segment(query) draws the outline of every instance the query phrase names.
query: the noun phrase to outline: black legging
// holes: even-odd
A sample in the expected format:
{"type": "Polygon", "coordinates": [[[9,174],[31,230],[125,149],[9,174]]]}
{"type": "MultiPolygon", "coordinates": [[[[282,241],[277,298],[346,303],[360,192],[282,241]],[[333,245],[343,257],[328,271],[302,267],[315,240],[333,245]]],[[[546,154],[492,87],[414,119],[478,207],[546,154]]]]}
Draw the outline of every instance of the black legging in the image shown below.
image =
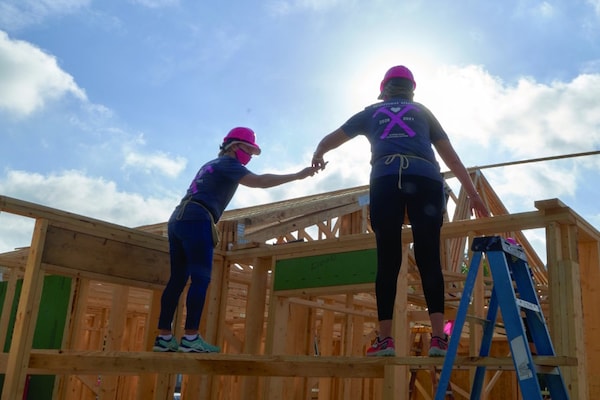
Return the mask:
{"type": "Polygon", "coordinates": [[[429,313],[444,312],[444,280],[441,268],[440,255],[440,234],[445,206],[445,199],[442,182],[415,175],[402,175],[401,189],[398,188],[398,174],[373,179],[370,184],[370,209],[371,225],[376,235],[377,253],[377,270],[375,286],[379,321],[392,319],[397,287],[397,280],[400,269],[402,257],[401,232],[406,210],[412,227],[415,259],[418,267],[429,313]]]}

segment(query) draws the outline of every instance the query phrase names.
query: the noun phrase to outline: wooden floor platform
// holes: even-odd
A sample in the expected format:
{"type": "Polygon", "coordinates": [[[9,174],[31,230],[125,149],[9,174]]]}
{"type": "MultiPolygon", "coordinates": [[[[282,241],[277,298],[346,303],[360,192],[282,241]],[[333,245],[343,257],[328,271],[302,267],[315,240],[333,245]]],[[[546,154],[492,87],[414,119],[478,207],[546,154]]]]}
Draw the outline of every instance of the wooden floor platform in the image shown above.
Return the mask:
{"type": "MultiPolygon", "coordinates": [[[[413,369],[429,369],[433,366],[442,368],[444,358],[420,357],[334,357],[310,356],[223,354],[128,352],[32,350],[27,373],[34,375],[55,374],[78,375],[96,374],[103,375],[136,375],[152,373],[171,373],[213,375],[297,377],[383,378],[386,367],[407,366],[413,369]]],[[[455,368],[462,369],[479,366],[484,366],[491,370],[514,370],[512,357],[456,357],[455,368]]],[[[533,358],[538,367],[577,366],[577,360],[573,357],[538,356],[533,358]]],[[[0,373],[5,373],[7,363],[8,353],[0,353],[0,373]]]]}

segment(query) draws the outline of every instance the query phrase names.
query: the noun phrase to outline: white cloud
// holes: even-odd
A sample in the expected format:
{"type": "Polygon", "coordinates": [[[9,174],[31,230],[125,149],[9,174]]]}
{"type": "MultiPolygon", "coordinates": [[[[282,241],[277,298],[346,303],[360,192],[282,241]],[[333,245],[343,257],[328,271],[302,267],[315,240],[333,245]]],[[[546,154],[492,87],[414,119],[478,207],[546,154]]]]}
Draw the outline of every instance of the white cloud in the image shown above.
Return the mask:
{"type": "Polygon", "coordinates": [[[72,95],[81,100],[86,100],[86,94],[75,82],[72,76],[63,71],[58,65],[55,57],[47,54],[38,48],[24,41],[10,39],[5,32],[0,31],[0,69],[2,73],[0,77],[0,108],[19,117],[26,116],[44,107],[46,102],[58,99],[68,94],[72,95]]]}
{"type": "Polygon", "coordinates": [[[600,98],[596,95],[600,90],[600,74],[587,74],[578,76],[570,82],[557,81],[547,84],[537,82],[532,78],[523,77],[513,86],[491,75],[481,67],[470,66],[465,68],[451,67],[440,70],[435,75],[423,80],[420,84],[414,100],[421,101],[433,111],[449,134],[456,147],[465,149],[463,156],[479,164],[491,163],[572,153],[592,150],[600,146],[600,98]],[[489,163],[490,149],[495,150],[490,155],[495,159],[489,163]],[[477,152],[471,151],[480,148],[477,152]]]}
{"type": "Polygon", "coordinates": [[[503,104],[496,114],[499,127],[503,127],[492,132],[498,138],[497,142],[520,156],[553,155],[592,150],[600,145],[600,99],[594,94],[600,92],[600,75],[582,75],[570,82],[555,82],[549,85],[541,84],[529,79],[522,79],[517,86],[509,90],[503,104]]]}
{"type": "Polygon", "coordinates": [[[594,10],[596,14],[596,15],[600,17],[600,0],[587,0],[587,2],[594,10]]]}
{"type": "Polygon", "coordinates": [[[472,65],[464,67],[449,66],[427,73],[417,80],[417,89],[415,93],[415,101],[421,102],[431,110],[452,138],[458,141],[466,141],[480,145],[488,143],[489,137],[488,133],[496,128],[495,117],[497,108],[502,105],[506,97],[506,89],[502,81],[486,72],[481,66],[472,65]]]}
{"type": "MultiPolygon", "coordinates": [[[[179,200],[177,196],[170,197],[166,196],[145,198],[138,194],[124,192],[119,190],[115,183],[102,178],[90,177],[79,171],[66,171],[59,174],[45,175],[13,170],[6,172],[0,180],[0,191],[3,195],[97,219],[129,227],[133,227],[166,221],[179,200]]],[[[31,238],[32,221],[28,218],[24,218],[3,212],[0,215],[0,253],[29,245],[31,238]]]]}
{"type": "Polygon", "coordinates": [[[0,4],[0,25],[10,30],[15,29],[20,29],[32,25],[37,24],[52,16],[69,14],[85,7],[90,4],[91,0],[3,0],[0,4]]]}
{"type": "Polygon", "coordinates": [[[534,12],[542,17],[546,18],[550,18],[555,15],[555,10],[554,6],[546,1],[542,1],[536,8],[534,12]]]}
{"type": "Polygon", "coordinates": [[[490,170],[482,172],[493,182],[492,187],[500,196],[507,207],[514,212],[533,208],[534,201],[542,199],[567,197],[575,194],[578,184],[576,169],[573,165],[566,167],[557,168],[556,162],[547,162],[527,165],[511,166],[490,170]]]}
{"type": "Polygon", "coordinates": [[[14,250],[20,247],[26,247],[30,245],[34,224],[34,220],[32,219],[2,212],[0,215],[0,253],[14,250]]]}
{"type": "Polygon", "coordinates": [[[270,14],[276,16],[284,16],[300,10],[320,11],[330,9],[338,5],[342,4],[347,7],[351,2],[347,0],[346,1],[338,0],[272,0],[267,3],[267,9],[270,14]]]}
{"type": "Polygon", "coordinates": [[[8,170],[0,181],[0,192],[4,195],[82,215],[115,223],[126,226],[136,226],[157,222],[166,221],[175,204],[180,200],[176,197],[145,198],[138,194],[128,193],[120,191],[115,183],[101,178],[87,176],[83,172],[72,170],[59,173],[46,175],[22,171],[8,170]]]}
{"type": "Polygon", "coordinates": [[[125,156],[125,166],[132,167],[140,169],[146,173],[150,173],[157,172],[163,175],[171,177],[177,177],[185,168],[187,164],[187,160],[182,157],[171,158],[166,154],[161,152],[157,152],[153,154],[144,154],[136,152],[128,152],[125,156]]]}
{"type": "Polygon", "coordinates": [[[181,2],[178,0],[130,0],[132,3],[141,5],[150,8],[158,8],[167,7],[177,5],[181,2]]]}
{"type": "Polygon", "coordinates": [[[519,1],[513,11],[513,15],[519,18],[526,18],[532,23],[545,20],[550,19],[557,14],[555,6],[551,3],[547,1],[539,1],[534,2],[526,1],[519,1]]]}

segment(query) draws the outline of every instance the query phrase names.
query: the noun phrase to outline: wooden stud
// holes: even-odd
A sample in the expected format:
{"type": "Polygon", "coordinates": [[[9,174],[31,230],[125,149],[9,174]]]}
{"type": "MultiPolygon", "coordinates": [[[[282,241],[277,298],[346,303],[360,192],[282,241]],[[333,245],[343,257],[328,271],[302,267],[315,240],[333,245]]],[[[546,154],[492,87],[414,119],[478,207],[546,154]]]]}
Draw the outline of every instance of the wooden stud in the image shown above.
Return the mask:
{"type": "MultiPolygon", "coordinates": [[[[580,260],[581,276],[581,283],[583,314],[583,320],[585,324],[585,330],[584,345],[587,354],[600,354],[600,343],[597,339],[600,335],[600,315],[596,306],[600,303],[600,242],[590,242],[579,243],[578,251],[580,260]]],[[[587,361],[586,373],[589,393],[600,393],[600,357],[585,357],[587,361]]]]}
{"type": "Polygon", "coordinates": [[[24,276],[22,288],[16,315],[12,339],[9,351],[3,389],[1,397],[5,399],[22,399],[25,387],[29,357],[31,350],[34,332],[37,319],[44,280],[44,273],[41,267],[43,257],[46,233],[49,225],[48,221],[44,219],[38,219],[35,224],[28,258],[24,276]]]}
{"type": "Polygon", "coordinates": [[[4,349],[7,337],[8,328],[10,320],[11,313],[15,299],[16,290],[18,279],[18,275],[15,273],[11,273],[8,281],[6,290],[4,303],[2,307],[0,319],[0,349],[4,349]]]}
{"type": "MultiPolygon", "coordinates": [[[[246,316],[244,351],[245,354],[259,354],[261,349],[263,334],[264,317],[266,308],[266,296],[268,280],[268,272],[272,265],[272,260],[267,258],[258,258],[253,266],[251,280],[248,290],[245,316],[246,316]]],[[[247,377],[243,380],[242,389],[242,393],[244,393],[244,398],[250,400],[255,399],[259,399],[259,382],[257,377],[247,377]]]]}
{"type": "MultiPolygon", "coordinates": [[[[402,247],[402,262],[398,279],[397,286],[398,287],[394,310],[393,333],[396,346],[396,355],[400,357],[408,356],[410,351],[409,346],[410,335],[409,328],[409,321],[407,312],[408,308],[407,284],[408,268],[408,245],[404,244],[402,247]]],[[[383,395],[383,400],[391,400],[399,397],[408,398],[409,388],[408,384],[410,371],[407,366],[386,367],[384,374],[383,395]]]]}

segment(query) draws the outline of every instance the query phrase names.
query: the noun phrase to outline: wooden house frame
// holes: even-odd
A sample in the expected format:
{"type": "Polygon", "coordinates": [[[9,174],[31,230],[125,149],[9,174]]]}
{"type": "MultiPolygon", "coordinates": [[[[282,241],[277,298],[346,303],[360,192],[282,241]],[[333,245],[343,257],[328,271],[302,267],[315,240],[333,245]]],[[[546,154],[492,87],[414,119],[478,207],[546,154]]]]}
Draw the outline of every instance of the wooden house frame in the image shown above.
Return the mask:
{"type": "MultiPolygon", "coordinates": [[[[204,338],[222,347],[221,354],[151,353],[162,290],[168,278],[169,266],[165,223],[132,229],[0,195],[0,211],[36,220],[30,246],[0,255],[6,294],[0,317],[0,332],[7,332],[13,323],[11,343],[0,335],[5,352],[0,354],[0,373],[5,374],[1,398],[21,399],[28,390],[29,376],[53,375],[52,399],[172,399],[176,385],[184,399],[361,399],[430,398],[436,380],[435,367],[439,368],[444,360],[420,356],[414,344],[427,345],[428,319],[412,255],[410,227],[403,230],[403,262],[393,324],[398,357],[367,358],[363,355],[377,328],[373,284],[358,269],[375,247],[368,216],[368,187],[364,186],[226,212],[219,224],[221,243],[215,252],[213,274],[201,326],[204,338]],[[40,301],[46,277],[58,275],[72,278],[64,332],[58,349],[32,348],[36,324],[45,304],[40,301]],[[328,275],[328,265],[352,265],[356,282],[341,273],[328,275]],[[276,282],[288,268],[288,287],[280,288],[276,282]],[[17,310],[11,323],[11,309],[17,310]]],[[[592,399],[600,397],[600,342],[595,339],[600,328],[600,314],[593,309],[600,299],[600,232],[557,199],[535,201],[535,210],[510,215],[479,169],[471,175],[494,216],[484,219],[470,219],[466,194],[449,194],[454,211],[442,229],[442,258],[446,280],[447,317],[451,319],[460,298],[471,238],[484,235],[514,236],[524,247],[539,290],[557,357],[535,357],[540,366],[559,365],[573,399],[592,399]],[[546,236],[546,266],[542,262],[522,232],[542,228],[546,236]]],[[[476,358],[489,290],[489,278],[480,274],[452,380],[454,397],[467,396],[475,365],[487,365],[485,399],[520,398],[506,342],[499,333],[491,357],[476,358]]],[[[176,334],[181,335],[184,310],[181,306],[176,319],[176,334]]]]}

